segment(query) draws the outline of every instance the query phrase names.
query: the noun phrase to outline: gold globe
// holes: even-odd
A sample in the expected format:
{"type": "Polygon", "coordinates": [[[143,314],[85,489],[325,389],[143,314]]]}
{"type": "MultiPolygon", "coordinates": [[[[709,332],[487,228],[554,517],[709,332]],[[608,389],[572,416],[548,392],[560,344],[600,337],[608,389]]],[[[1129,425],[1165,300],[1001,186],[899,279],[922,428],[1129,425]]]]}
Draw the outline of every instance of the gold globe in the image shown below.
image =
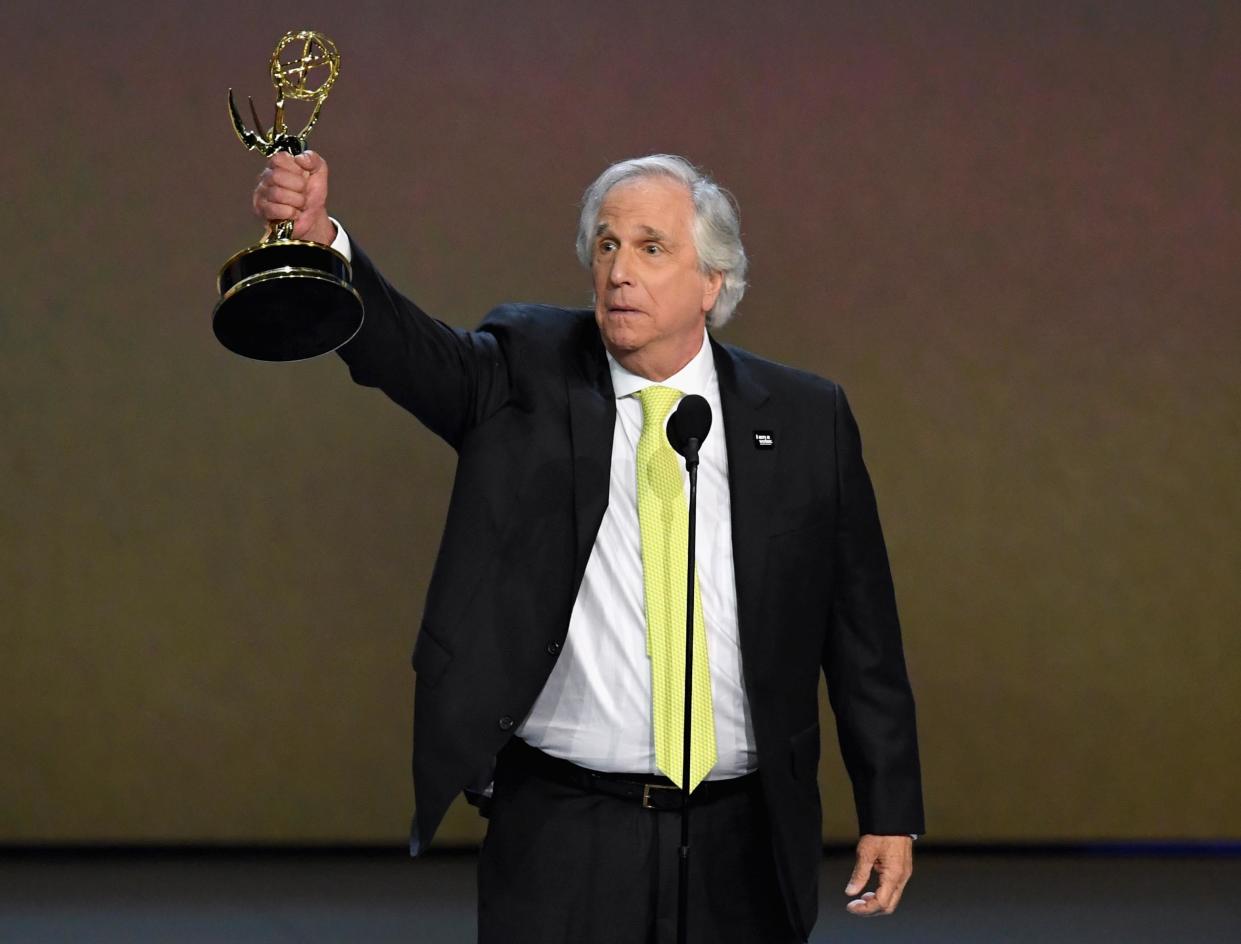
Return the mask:
{"type": "Polygon", "coordinates": [[[319,101],[326,97],[339,74],[340,56],[334,43],[327,37],[315,31],[303,30],[284,34],[278,43],[271,57],[270,68],[272,81],[280,95],[296,101],[319,101]]]}

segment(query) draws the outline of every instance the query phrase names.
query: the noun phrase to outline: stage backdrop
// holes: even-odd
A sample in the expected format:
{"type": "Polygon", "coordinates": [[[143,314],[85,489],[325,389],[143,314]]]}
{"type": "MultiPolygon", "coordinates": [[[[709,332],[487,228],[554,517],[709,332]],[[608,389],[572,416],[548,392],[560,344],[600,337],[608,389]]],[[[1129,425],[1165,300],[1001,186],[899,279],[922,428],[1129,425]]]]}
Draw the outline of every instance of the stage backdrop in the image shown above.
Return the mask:
{"type": "MultiPolygon", "coordinates": [[[[261,161],[233,138],[224,103],[230,85],[270,111],[266,58],[284,30],[312,26],[337,40],[344,69],[312,140],[331,164],[332,209],[396,284],[453,325],[470,326],[505,299],[586,303],[589,290],[572,250],[579,192],[608,161],[658,150],[687,154],[736,192],[752,262],[752,289],[722,339],[841,381],[855,405],[886,528],[921,726],[929,830],[938,840],[1241,839],[1241,632],[1241,222],[1241,8],[1228,2],[678,3],[606,9],[582,2],[70,4],[16,0],[4,23],[0,353],[0,841],[401,841],[409,815],[410,653],[445,509],[455,455],[379,393],[354,386],[337,357],[284,366],[249,362],[225,352],[209,331],[216,267],[259,234],[247,204],[261,161]]],[[[853,835],[851,803],[830,738],[824,761],[827,836],[853,835]]],[[[481,824],[464,806],[444,825],[443,840],[472,841],[481,824]]]]}

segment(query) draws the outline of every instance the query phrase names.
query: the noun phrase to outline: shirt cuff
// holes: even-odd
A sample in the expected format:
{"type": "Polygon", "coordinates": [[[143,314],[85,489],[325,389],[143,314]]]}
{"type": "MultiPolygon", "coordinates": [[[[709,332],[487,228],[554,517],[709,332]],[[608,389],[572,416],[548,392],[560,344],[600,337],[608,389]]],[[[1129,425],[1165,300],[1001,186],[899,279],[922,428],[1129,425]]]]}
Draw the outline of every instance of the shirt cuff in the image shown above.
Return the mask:
{"type": "Polygon", "coordinates": [[[341,224],[335,218],[329,217],[329,218],[336,228],[336,237],[329,247],[341,254],[348,262],[352,262],[351,242],[346,232],[341,224]]]}

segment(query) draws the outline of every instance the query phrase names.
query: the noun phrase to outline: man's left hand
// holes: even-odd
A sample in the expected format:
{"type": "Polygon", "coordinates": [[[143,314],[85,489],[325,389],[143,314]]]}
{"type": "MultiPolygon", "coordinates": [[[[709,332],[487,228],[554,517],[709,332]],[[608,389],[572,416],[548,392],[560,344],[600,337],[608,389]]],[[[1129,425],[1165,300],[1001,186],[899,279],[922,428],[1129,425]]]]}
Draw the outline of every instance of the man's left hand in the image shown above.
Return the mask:
{"type": "Polygon", "coordinates": [[[857,846],[855,867],[844,894],[851,896],[858,896],[868,884],[873,870],[879,881],[877,891],[862,894],[848,903],[847,909],[852,915],[867,916],[890,914],[896,909],[905,886],[912,873],[912,837],[903,835],[867,835],[862,836],[857,846]]]}

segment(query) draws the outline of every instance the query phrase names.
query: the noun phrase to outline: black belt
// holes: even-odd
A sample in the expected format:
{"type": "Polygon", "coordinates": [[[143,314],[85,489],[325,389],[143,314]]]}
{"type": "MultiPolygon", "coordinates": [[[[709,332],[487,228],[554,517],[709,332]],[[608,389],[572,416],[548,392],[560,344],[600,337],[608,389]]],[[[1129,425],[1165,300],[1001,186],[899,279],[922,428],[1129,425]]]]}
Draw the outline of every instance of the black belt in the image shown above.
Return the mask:
{"type": "MultiPolygon", "coordinates": [[[[502,766],[508,764],[553,782],[587,791],[601,793],[636,802],[646,809],[661,811],[675,811],[682,808],[682,790],[668,778],[654,774],[627,774],[596,771],[550,755],[532,747],[519,737],[513,737],[500,754],[502,766]]],[[[760,786],[757,772],[735,778],[701,782],[690,795],[690,803],[695,806],[748,790],[755,790],[760,786]]]]}

